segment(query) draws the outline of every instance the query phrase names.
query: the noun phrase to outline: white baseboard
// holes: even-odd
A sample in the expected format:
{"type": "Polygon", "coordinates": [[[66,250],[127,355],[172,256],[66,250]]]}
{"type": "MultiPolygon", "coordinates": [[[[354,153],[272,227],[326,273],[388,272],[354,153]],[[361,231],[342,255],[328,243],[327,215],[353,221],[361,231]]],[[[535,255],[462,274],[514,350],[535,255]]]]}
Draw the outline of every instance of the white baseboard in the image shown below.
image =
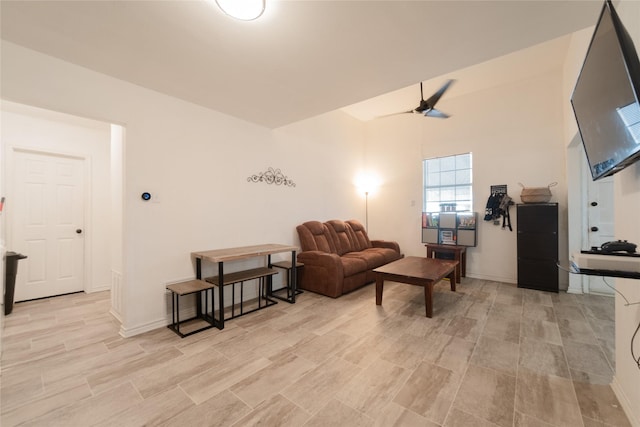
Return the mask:
{"type": "Polygon", "coordinates": [[[616,376],[614,376],[611,386],[626,415],[630,422],[633,427],[640,427],[640,422],[635,416],[633,412],[633,407],[630,402],[617,380],[616,376]]]}
{"type": "Polygon", "coordinates": [[[155,321],[141,325],[136,326],[128,328],[124,326],[121,326],[119,333],[123,338],[128,338],[166,326],[169,323],[164,319],[160,319],[155,321]]]}
{"type": "MultiPolygon", "coordinates": [[[[128,327],[121,326],[119,333],[122,337],[127,338],[157,329],[165,327],[172,323],[171,313],[169,312],[167,318],[157,320],[144,324],[132,327],[128,327]]],[[[194,306],[181,309],[179,315],[181,319],[188,319],[196,316],[196,307],[194,306]]]]}
{"type": "Polygon", "coordinates": [[[122,319],[119,313],[117,313],[112,307],[109,312],[121,325],[122,323],[122,319]]]}
{"type": "Polygon", "coordinates": [[[510,278],[495,276],[487,275],[471,273],[467,272],[466,277],[475,279],[492,281],[504,283],[517,284],[517,280],[513,278],[509,277],[510,278]]]}
{"type": "Polygon", "coordinates": [[[95,287],[90,288],[92,289],[86,289],[85,292],[89,294],[92,293],[107,291],[109,291],[111,290],[111,286],[110,284],[106,284],[106,285],[95,287]]]}
{"type": "MultiPolygon", "coordinates": [[[[166,318],[162,319],[158,319],[150,322],[130,327],[125,327],[122,323],[122,316],[118,312],[115,307],[112,307],[111,312],[121,323],[119,334],[123,337],[127,338],[167,326],[172,323],[172,295],[170,291],[166,291],[164,295],[164,299],[166,310],[166,318]]],[[[197,312],[196,301],[196,294],[183,296],[180,300],[180,306],[179,319],[189,319],[195,317],[197,312]]],[[[254,297],[258,294],[253,292],[252,288],[245,289],[244,296],[245,301],[254,297]]],[[[229,307],[232,304],[230,292],[225,292],[225,307],[229,307]]],[[[171,284],[177,283],[189,280],[193,280],[193,277],[167,282],[165,286],[171,284]]]]}

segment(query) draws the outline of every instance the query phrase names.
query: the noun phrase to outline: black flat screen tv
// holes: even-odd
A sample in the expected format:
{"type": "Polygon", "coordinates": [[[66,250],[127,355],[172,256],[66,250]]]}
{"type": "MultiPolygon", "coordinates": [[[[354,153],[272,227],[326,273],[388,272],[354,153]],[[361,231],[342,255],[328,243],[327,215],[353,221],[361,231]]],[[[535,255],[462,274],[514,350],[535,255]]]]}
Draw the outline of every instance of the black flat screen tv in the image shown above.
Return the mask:
{"type": "Polygon", "coordinates": [[[605,0],[582,67],[571,98],[572,105],[590,168],[593,180],[612,175],[640,159],[640,62],[631,37],[623,25],[610,0],[605,0]]]}

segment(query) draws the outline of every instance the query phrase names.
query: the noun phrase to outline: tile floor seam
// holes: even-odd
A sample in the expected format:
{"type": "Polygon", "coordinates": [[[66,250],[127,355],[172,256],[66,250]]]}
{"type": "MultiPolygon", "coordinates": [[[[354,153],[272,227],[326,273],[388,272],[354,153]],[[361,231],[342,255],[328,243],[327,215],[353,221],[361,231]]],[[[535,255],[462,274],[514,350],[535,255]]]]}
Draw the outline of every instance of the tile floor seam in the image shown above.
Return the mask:
{"type": "MultiPolygon", "coordinates": [[[[240,395],[233,391],[233,387],[228,387],[230,388],[225,389],[225,391],[229,392],[248,407],[252,409],[255,409],[265,402],[266,399],[261,401],[255,406],[253,406],[244,400],[240,395]]],[[[280,395],[284,398],[286,399],[286,397],[282,395],[281,390],[275,395],[280,395]]],[[[197,406],[198,404],[194,402],[197,406]]]]}
{"type": "MultiPolygon", "coordinates": [[[[403,382],[401,386],[399,386],[393,395],[389,400],[387,403],[387,406],[391,403],[395,401],[396,398],[401,391],[407,384],[407,383],[417,368],[417,367],[407,371],[407,376],[403,382]]],[[[398,405],[402,407],[406,410],[410,410],[412,412],[410,408],[407,408],[402,405],[398,404],[398,405]]],[[[401,365],[397,365],[395,366],[399,366],[401,365]]]]}
{"type": "Polygon", "coordinates": [[[603,353],[604,357],[608,364],[611,371],[615,373],[615,366],[613,365],[611,360],[607,356],[607,352],[605,351],[604,350],[600,340],[595,331],[593,328],[592,323],[587,320],[587,324],[590,330],[597,342],[601,352],[603,353]]]}
{"type": "MultiPolygon", "coordinates": [[[[407,305],[402,302],[407,300],[407,296],[411,296],[412,300],[417,298],[414,291],[405,292],[402,284],[396,289],[403,291],[395,294],[395,302],[384,312],[371,315],[372,324],[370,328],[351,327],[346,334],[355,339],[364,336],[360,331],[366,329],[367,333],[381,334],[396,339],[389,345],[397,347],[410,344],[410,340],[400,341],[397,334],[398,326],[405,324],[405,330],[411,329],[417,332],[421,331],[419,339],[421,343],[416,349],[426,346],[438,339],[437,337],[447,335],[443,333],[456,315],[467,317],[481,323],[478,327],[478,332],[475,341],[468,341],[462,338],[466,342],[473,342],[473,349],[469,354],[460,377],[451,401],[447,408],[443,423],[454,422],[454,412],[462,411],[455,406],[456,400],[461,396],[462,386],[472,364],[495,374],[499,373],[507,375],[512,375],[502,371],[495,367],[487,367],[479,365],[472,361],[479,351],[478,345],[484,338],[492,335],[484,335],[489,332],[487,322],[493,310],[501,308],[496,305],[502,289],[507,297],[500,300],[509,302],[503,307],[509,311],[516,312],[519,320],[516,361],[515,366],[515,388],[512,419],[515,426],[518,420],[525,420],[521,417],[530,417],[532,422],[538,419],[522,412],[517,406],[517,395],[519,387],[523,387],[522,378],[524,367],[520,365],[523,347],[523,339],[522,331],[524,323],[529,321],[530,316],[541,320],[549,320],[549,314],[545,315],[531,306],[526,314],[524,304],[525,300],[523,291],[511,284],[503,284],[490,281],[482,281],[466,278],[461,287],[464,292],[460,292],[461,297],[456,299],[444,298],[444,294],[440,293],[441,298],[435,297],[433,304],[437,307],[440,300],[440,310],[444,310],[434,316],[434,319],[443,319],[437,322],[429,322],[411,323],[409,319],[419,319],[416,314],[419,309],[424,316],[424,307],[416,303],[407,305]],[[484,308],[479,306],[485,301],[492,301],[485,313],[484,308]],[[517,310],[508,310],[511,304],[517,304],[517,310]],[[437,332],[433,336],[429,332],[437,332]],[[401,315],[396,311],[402,311],[401,315]]],[[[106,326],[100,327],[101,322],[108,322],[106,318],[98,312],[104,309],[108,311],[108,303],[84,304],[82,300],[73,300],[74,307],[69,311],[65,311],[60,314],[56,314],[57,321],[68,325],[57,331],[60,336],[65,336],[65,340],[74,340],[65,343],[63,351],[57,352],[52,346],[50,354],[47,350],[47,344],[52,340],[38,332],[38,342],[34,344],[33,338],[28,336],[29,328],[25,327],[20,328],[18,321],[14,322],[14,327],[17,326],[21,329],[12,329],[12,331],[20,331],[18,338],[13,340],[17,345],[13,346],[15,350],[9,350],[9,356],[13,361],[10,367],[18,375],[22,369],[29,369],[29,363],[36,363],[36,365],[49,366],[48,358],[81,348],[77,344],[93,342],[100,343],[110,352],[114,348],[118,348],[121,344],[118,340],[105,333],[106,326]],[[74,326],[74,313],[78,314],[86,328],[96,327],[97,334],[94,338],[90,333],[77,339],[71,337],[78,329],[74,326]],[[28,340],[31,350],[27,351],[23,350],[24,357],[18,359],[16,350],[25,346],[19,340],[28,340]],[[24,363],[20,363],[25,359],[29,360],[24,363]],[[69,343],[74,348],[70,350],[69,343]],[[90,312],[95,309],[95,314],[90,312]]],[[[556,322],[552,322],[558,330],[560,326],[558,313],[562,311],[561,304],[567,304],[572,307],[577,307],[584,320],[589,324],[589,334],[595,337],[596,341],[590,346],[585,348],[595,351],[600,360],[603,356],[610,371],[615,373],[609,356],[610,352],[605,351],[607,342],[599,338],[598,334],[602,335],[610,333],[609,324],[604,325],[597,334],[596,327],[599,321],[597,317],[593,317],[591,313],[603,318],[611,316],[610,300],[595,298],[569,298],[561,294],[557,297],[554,295],[550,296],[527,293],[526,302],[542,302],[541,306],[546,307],[550,300],[556,322]],[[594,309],[587,309],[591,305],[594,309]],[[589,313],[588,317],[584,313],[589,313]]],[[[324,313],[317,316],[316,319],[327,318],[326,313],[337,310],[349,314],[350,319],[356,319],[366,313],[373,313],[368,306],[372,292],[370,288],[356,291],[343,297],[342,301],[326,300],[321,297],[309,294],[305,296],[309,302],[305,306],[312,307],[316,306],[321,309],[316,313],[324,313]],[[350,311],[350,307],[355,307],[350,311]]],[[[184,356],[193,353],[183,347],[201,340],[195,340],[189,344],[184,341],[175,341],[175,337],[165,335],[166,331],[155,331],[137,338],[132,336],[131,340],[138,340],[142,355],[150,355],[161,349],[166,350],[173,347],[171,351],[184,356]]],[[[335,399],[347,408],[355,409],[358,413],[376,423],[376,419],[371,418],[365,411],[358,410],[337,397],[340,392],[335,391],[330,395],[323,395],[322,399],[326,401],[321,409],[311,414],[280,393],[278,394],[308,415],[305,424],[312,423],[315,416],[328,415],[319,413],[324,409],[331,410],[330,399],[335,399]]],[[[99,372],[103,372],[104,367],[98,367],[98,371],[88,371],[82,370],[82,383],[88,392],[84,399],[94,399],[101,394],[118,385],[121,381],[114,380],[110,385],[108,380],[104,385],[108,385],[107,389],[91,388],[88,381],[89,375],[95,375],[99,372]]],[[[566,398],[573,401],[579,414],[582,424],[587,422],[578,401],[578,392],[576,385],[578,371],[570,372],[571,390],[573,390],[566,398]]],[[[394,392],[386,398],[385,405],[391,410],[396,411],[390,405],[399,394],[402,389],[407,383],[412,374],[416,372],[417,366],[407,371],[407,376],[394,392]]],[[[61,300],[53,304],[42,304],[36,309],[38,313],[42,312],[38,317],[39,326],[43,324],[40,319],[44,319],[49,315],[41,311],[47,308],[54,310],[64,310],[64,306],[69,304],[61,300]]],[[[562,348],[564,363],[568,366],[569,359],[565,349],[566,338],[562,337],[560,347],[562,348]]],[[[278,327],[277,319],[271,320],[265,318],[264,323],[282,333],[282,328],[278,327]]],[[[128,375],[125,381],[129,381],[135,392],[140,398],[141,392],[128,375]]],[[[405,411],[423,419],[423,415],[403,406],[397,406],[405,411]]],[[[189,397],[189,402],[196,408],[195,402],[178,383],[178,388],[185,396],[189,397]]],[[[375,361],[367,359],[366,366],[356,364],[352,366],[365,370],[375,361]]],[[[492,329],[496,336],[492,338],[507,342],[512,342],[504,339],[507,335],[498,334],[492,329]],[[501,339],[496,337],[500,335],[504,335],[501,339]]],[[[546,378],[565,379],[566,378],[538,373],[540,379],[546,378]]],[[[304,331],[289,339],[293,342],[304,336],[304,331]]],[[[339,331],[342,326],[349,326],[349,322],[334,325],[335,330],[339,331]]],[[[0,375],[8,375],[7,365],[1,367],[0,375]]],[[[420,360],[425,363],[431,363],[426,359],[427,355],[423,350],[420,360]]],[[[344,354],[336,356],[338,352],[334,350],[333,355],[347,362],[344,354]]],[[[26,397],[25,404],[33,403],[38,399],[26,397]]],[[[406,369],[402,364],[398,364],[395,359],[391,356],[393,365],[406,369]]],[[[110,320],[108,324],[112,326],[117,336],[117,325],[110,320]]],[[[456,371],[464,365],[456,364],[452,365],[448,361],[445,366],[457,366],[456,371]]],[[[252,407],[234,394],[238,401],[250,408],[252,407]]],[[[567,310],[567,316],[574,317],[575,310],[567,310]]],[[[202,340],[216,339],[216,334],[211,335],[202,340]]],[[[192,349],[206,348],[205,343],[192,349]]],[[[44,381],[43,377],[44,373],[39,373],[40,381],[44,381]]],[[[98,301],[97,295],[89,297],[98,301]]],[[[435,364],[444,369],[450,370],[452,369],[435,364]]],[[[283,346],[274,346],[274,351],[278,348],[283,346]]],[[[125,363],[129,362],[113,362],[116,364],[125,363]]],[[[356,357],[352,360],[364,360],[356,357]]],[[[570,391],[567,383],[566,391],[570,391]]],[[[361,322],[364,327],[367,322],[361,322]]],[[[396,416],[402,416],[397,411],[396,416]]],[[[464,346],[455,348],[460,350],[464,346]]],[[[225,344],[218,343],[214,346],[225,344]]],[[[283,316],[277,316],[280,320],[283,316]]],[[[463,345],[461,340],[458,344],[463,345]]],[[[608,421],[605,416],[604,422],[608,421]]],[[[251,324],[256,326],[252,320],[251,324]]],[[[414,348],[411,344],[409,348],[414,348]]],[[[364,346],[362,351],[366,351],[364,346]]],[[[224,390],[229,391],[229,387],[224,390]]],[[[585,393],[584,389],[580,393],[585,393]]],[[[378,416],[378,420],[383,419],[378,416]]],[[[65,359],[64,355],[61,359],[65,359]]]]}
{"type": "MultiPolygon", "coordinates": [[[[447,419],[450,415],[463,383],[468,371],[471,364],[471,361],[475,352],[477,348],[477,340],[474,346],[471,356],[470,354],[469,362],[467,363],[463,373],[461,375],[460,381],[457,387],[450,405],[447,411],[447,413],[443,421],[442,425],[446,425],[447,419]]],[[[486,322],[483,326],[483,331],[486,324],[486,322]]],[[[479,337],[478,340],[479,342],[479,337]]]]}

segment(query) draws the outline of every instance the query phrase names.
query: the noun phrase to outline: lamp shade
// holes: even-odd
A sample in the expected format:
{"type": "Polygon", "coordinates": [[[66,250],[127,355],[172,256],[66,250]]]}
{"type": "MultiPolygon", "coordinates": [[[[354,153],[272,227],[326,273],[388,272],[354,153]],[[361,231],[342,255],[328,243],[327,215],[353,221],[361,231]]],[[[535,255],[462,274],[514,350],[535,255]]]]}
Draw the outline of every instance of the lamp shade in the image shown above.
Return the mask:
{"type": "Polygon", "coordinates": [[[236,19],[250,21],[258,18],[264,13],[266,0],[215,0],[216,3],[221,10],[226,14],[236,19]]]}
{"type": "Polygon", "coordinates": [[[359,174],[356,178],[355,183],[357,189],[359,193],[367,195],[374,193],[380,185],[380,179],[376,174],[364,172],[359,174]]]}

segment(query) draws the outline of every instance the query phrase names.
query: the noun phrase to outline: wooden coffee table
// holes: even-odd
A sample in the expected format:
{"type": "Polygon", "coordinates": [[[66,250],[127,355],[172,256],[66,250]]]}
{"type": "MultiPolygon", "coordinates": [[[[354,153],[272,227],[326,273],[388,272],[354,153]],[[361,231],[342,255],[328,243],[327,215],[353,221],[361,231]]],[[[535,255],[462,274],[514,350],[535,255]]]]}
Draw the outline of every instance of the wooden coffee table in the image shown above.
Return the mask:
{"type": "Polygon", "coordinates": [[[383,283],[386,280],[420,286],[424,286],[426,313],[426,317],[431,318],[433,309],[432,304],[433,286],[445,277],[449,278],[451,291],[456,291],[456,274],[455,269],[458,263],[457,261],[417,257],[406,257],[399,260],[395,261],[373,270],[376,275],[376,305],[382,305],[383,283]]]}

